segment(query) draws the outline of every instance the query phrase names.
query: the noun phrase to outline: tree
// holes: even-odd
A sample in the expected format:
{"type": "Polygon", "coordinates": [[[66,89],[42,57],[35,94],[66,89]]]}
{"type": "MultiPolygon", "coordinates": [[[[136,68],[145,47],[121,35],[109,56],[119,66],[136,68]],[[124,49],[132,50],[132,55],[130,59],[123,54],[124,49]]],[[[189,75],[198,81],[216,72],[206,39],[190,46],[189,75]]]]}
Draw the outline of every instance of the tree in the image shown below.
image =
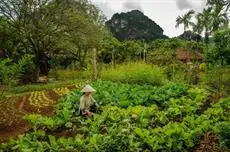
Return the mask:
{"type": "Polygon", "coordinates": [[[2,0],[0,3],[0,13],[7,21],[10,27],[19,40],[18,45],[22,46],[25,53],[29,53],[34,55],[34,62],[36,66],[34,73],[34,80],[36,81],[39,76],[41,65],[41,59],[52,52],[55,53],[66,52],[71,53],[77,50],[79,43],[86,45],[90,44],[90,46],[95,47],[98,43],[103,20],[104,18],[101,13],[96,7],[86,0],[37,0],[2,0]],[[73,46],[71,49],[69,47],[65,48],[66,46],[64,42],[73,46]]]}
{"type": "Polygon", "coordinates": [[[112,33],[108,32],[107,31],[106,35],[100,45],[100,50],[99,55],[100,53],[100,57],[102,60],[102,62],[107,63],[113,62],[112,63],[112,67],[115,67],[115,61],[116,55],[119,50],[119,48],[121,44],[115,37],[113,37],[112,33]]]}
{"type": "Polygon", "coordinates": [[[229,23],[229,18],[228,13],[229,15],[230,1],[228,0],[208,0],[207,3],[207,5],[213,8],[212,16],[213,18],[213,32],[214,32],[218,30],[222,27],[227,27],[229,23]]]}
{"type": "Polygon", "coordinates": [[[214,44],[214,48],[208,52],[207,51],[206,59],[211,62],[216,63],[218,63],[219,60],[221,65],[228,64],[229,66],[230,62],[230,29],[226,29],[214,33],[214,38],[213,36],[214,44]]]}
{"type": "Polygon", "coordinates": [[[188,11],[186,14],[185,14],[181,16],[178,16],[176,20],[176,26],[174,27],[178,28],[180,25],[180,24],[184,24],[184,33],[189,26],[193,26],[195,24],[191,21],[192,15],[196,12],[193,10],[188,11]]]}
{"type": "Polygon", "coordinates": [[[214,8],[213,12],[212,13],[213,22],[212,25],[212,31],[214,32],[222,28],[226,28],[227,27],[229,22],[227,14],[227,12],[223,11],[224,5],[216,5],[214,8]]]}
{"type": "Polygon", "coordinates": [[[224,8],[225,12],[229,12],[228,11],[230,8],[230,1],[228,0],[207,0],[207,3],[205,4],[213,6],[216,5],[214,6],[221,5],[226,6],[224,8]]]}
{"type": "Polygon", "coordinates": [[[203,9],[203,12],[202,13],[198,13],[196,17],[197,21],[197,23],[194,27],[194,31],[200,34],[204,31],[205,37],[205,42],[208,43],[210,34],[211,34],[211,26],[212,20],[211,13],[212,9],[210,6],[209,8],[203,9]]]}
{"type": "Polygon", "coordinates": [[[227,11],[226,13],[225,9],[225,5],[226,5],[225,1],[221,1],[209,0],[207,4],[209,7],[205,9],[203,9],[203,11],[204,12],[198,13],[197,17],[196,15],[197,23],[194,27],[194,31],[199,33],[199,34],[203,32],[204,30],[205,38],[205,42],[208,43],[210,34],[221,29],[223,29],[227,27],[229,23],[227,11]]]}
{"type": "Polygon", "coordinates": [[[138,41],[134,41],[133,39],[133,41],[129,40],[130,41],[124,41],[120,47],[119,54],[122,56],[124,60],[128,61],[135,60],[133,61],[137,60],[141,60],[141,57],[143,48],[138,41]]]}

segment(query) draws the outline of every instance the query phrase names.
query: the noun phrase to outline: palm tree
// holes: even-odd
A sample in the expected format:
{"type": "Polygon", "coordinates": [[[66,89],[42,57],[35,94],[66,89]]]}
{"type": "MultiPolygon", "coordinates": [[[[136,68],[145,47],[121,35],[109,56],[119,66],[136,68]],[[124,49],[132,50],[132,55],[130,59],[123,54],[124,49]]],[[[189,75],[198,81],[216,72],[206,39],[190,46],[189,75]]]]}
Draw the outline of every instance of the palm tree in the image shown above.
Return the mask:
{"type": "Polygon", "coordinates": [[[206,9],[205,10],[204,8],[202,13],[198,13],[196,17],[197,21],[197,23],[194,27],[194,31],[200,34],[204,31],[205,37],[205,42],[208,43],[209,39],[209,35],[211,34],[212,26],[213,19],[211,15],[212,11],[212,8],[210,7],[206,9]]]}
{"type": "Polygon", "coordinates": [[[210,4],[208,5],[212,5],[214,6],[210,6],[206,9],[203,9],[203,12],[198,14],[196,17],[197,21],[197,23],[194,27],[194,31],[199,33],[200,35],[204,30],[205,36],[205,42],[208,43],[209,39],[209,35],[214,32],[223,28],[227,27],[229,23],[228,16],[227,12],[224,11],[225,4],[223,3],[214,3],[215,0],[210,0],[210,4]]]}
{"type": "Polygon", "coordinates": [[[224,7],[223,5],[216,5],[214,8],[213,12],[211,13],[212,15],[213,20],[212,31],[214,32],[222,28],[223,27],[227,27],[229,23],[228,16],[227,12],[223,11],[222,11],[224,7]]]}
{"type": "Polygon", "coordinates": [[[181,25],[179,24],[184,24],[184,32],[185,32],[187,28],[191,25],[193,26],[194,24],[195,23],[191,22],[192,15],[196,12],[193,10],[191,10],[189,11],[183,15],[182,16],[178,16],[176,20],[176,26],[175,27],[177,28],[181,25]]]}
{"type": "Polygon", "coordinates": [[[230,1],[228,0],[207,0],[207,5],[213,8],[212,14],[211,14],[213,18],[213,32],[217,31],[218,30],[223,27],[227,27],[229,23],[229,18],[228,13],[229,13],[228,11],[230,7],[230,1]]]}
{"type": "Polygon", "coordinates": [[[228,11],[230,8],[230,0],[207,0],[207,5],[214,6],[220,5],[218,6],[223,5],[224,7],[222,8],[226,11],[224,12],[228,12],[228,11]]]}
{"type": "Polygon", "coordinates": [[[226,13],[230,8],[230,1],[228,1],[226,9],[226,13]]]}

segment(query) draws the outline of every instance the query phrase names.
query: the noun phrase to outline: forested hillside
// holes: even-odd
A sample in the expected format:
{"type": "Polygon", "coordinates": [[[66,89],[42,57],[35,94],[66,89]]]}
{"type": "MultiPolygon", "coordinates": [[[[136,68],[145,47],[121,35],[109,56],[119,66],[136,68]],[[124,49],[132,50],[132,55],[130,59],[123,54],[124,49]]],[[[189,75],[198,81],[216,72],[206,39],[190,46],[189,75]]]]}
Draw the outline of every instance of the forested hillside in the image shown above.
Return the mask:
{"type": "Polygon", "coordinates": [[[156,23],[146,16],[141,11],[137,10],[134,10],[126,13],[114,14],[113,16],[110,20],[105,23],[108,28],[118,40],[143,40],[150,41],[158,39],[164,39],[168,37],[164,35],[163,34],[164,30],[156,23]]]}

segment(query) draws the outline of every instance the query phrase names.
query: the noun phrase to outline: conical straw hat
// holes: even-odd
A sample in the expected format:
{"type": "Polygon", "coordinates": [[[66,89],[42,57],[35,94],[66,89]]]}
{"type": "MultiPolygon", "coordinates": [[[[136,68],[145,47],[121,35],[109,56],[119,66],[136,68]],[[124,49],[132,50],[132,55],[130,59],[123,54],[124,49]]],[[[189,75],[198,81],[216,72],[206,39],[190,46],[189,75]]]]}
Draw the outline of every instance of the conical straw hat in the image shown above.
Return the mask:
{"type": "Polygon", "coordinates": [[[83,92],[96,92],[96,90],[89,85],[87,85],[80,91],[83,92]]]}

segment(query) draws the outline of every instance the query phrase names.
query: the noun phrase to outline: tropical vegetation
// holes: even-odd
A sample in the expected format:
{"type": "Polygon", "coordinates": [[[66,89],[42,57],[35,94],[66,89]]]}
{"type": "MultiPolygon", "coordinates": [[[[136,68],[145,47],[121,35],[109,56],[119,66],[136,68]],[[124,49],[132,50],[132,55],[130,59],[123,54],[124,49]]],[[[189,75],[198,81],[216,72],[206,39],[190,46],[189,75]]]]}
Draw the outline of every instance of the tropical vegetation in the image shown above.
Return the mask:
{"type": "Polygon", "coordinates": [[[169,38],[163,34],[163,29],[139,10],[135,10],[125,13],[115,14],[108,22],[101,10],[89,0],[3,0],[0,3],[0,141],[0,152],[14,152],[74,151],[78,152],[141,151],[149,152],[153,151],[229,151],[230,139],[230,108],[230,57],[229,0],[208,0],[204,9],[200,13],[192,10],[175,18],[176,27],[184,25],[184,33],[177,37],[169,38]],[[99,105],[92,117],[88,118],[79,115],[79,100],[82,95],[81,90],[87,83],[97,90],[93,96],[99,105]]]}

